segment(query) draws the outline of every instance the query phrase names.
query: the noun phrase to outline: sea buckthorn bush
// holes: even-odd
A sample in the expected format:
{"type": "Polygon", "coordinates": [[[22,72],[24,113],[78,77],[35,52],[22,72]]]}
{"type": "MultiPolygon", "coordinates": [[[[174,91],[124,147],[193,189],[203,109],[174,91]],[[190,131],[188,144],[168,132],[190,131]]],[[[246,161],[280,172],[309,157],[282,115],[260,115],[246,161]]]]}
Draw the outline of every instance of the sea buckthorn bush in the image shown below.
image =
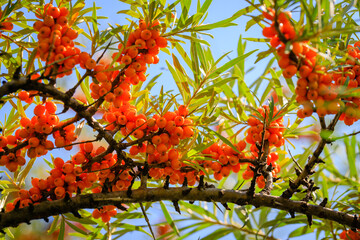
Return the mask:
{"type": "MultiPolygon", "coordinates": [[[[230,16],[222,12],[223,20],[213,21],[207,18],[218,5],[210,0],[200,1],[196,4],[184,0],[172,1],[158,0],[120,1],[121,3],[58,0],[42,1],[21,0],[8,2],[0,0],[0,61],[2,82],[0,88],[0,164],[1,170],[0,233],[12,239],[43,239],[43,232],[48,231],[48,238],[116,239],[129,236],[128,232],[137,231],[140,239],[146,235],[154,239],[200,238],[205,239],[231,238],[238,239],[297,237],[359,239],[359,163],[360,75],[360,42],[356,34],[358,9],[357,2],[343,1],[339,3],[321,0],[315,3],[299,1],[246,1],[230,16]],[[215,50],[218,28],[230,29],[227,34],[238,33],[237,52],[219,55],[215,50]],[[29,234],[25,237],[23,223],[31,224],[29,234]],[[105,19],[116,15],[120,20],[113,24],[105,19]],[[237,24],[242,25],[247,17],[244,33],[237,24]],[[169,208],[174,208],[181,216],[170,213],[169,208]],[[292,230],[287,237],[281,229],[292,230]],[[212,210],[203,201],[215,205],[212,210]],[[152,214],[160,208],[162,215],[152,214]],[[42,228],[33,223],[37,218],[42,228]],[[123,9],[113,9],[118,3],[123,9]]],[[[221,42],[222,48],[231,43],[221,42]]]]}

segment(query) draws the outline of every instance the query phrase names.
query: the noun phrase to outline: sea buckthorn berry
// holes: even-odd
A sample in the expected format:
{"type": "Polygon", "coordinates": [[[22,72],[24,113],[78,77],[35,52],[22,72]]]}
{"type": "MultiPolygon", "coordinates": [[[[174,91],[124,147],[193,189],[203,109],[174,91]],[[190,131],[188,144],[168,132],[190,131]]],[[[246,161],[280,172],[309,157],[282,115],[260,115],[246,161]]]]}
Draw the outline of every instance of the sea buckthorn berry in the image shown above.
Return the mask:
{"type": "Polygon", "coordinates": [[[7,138],[4,136],[0,136],[0,147],[2,148],[7,146],[8,142],[7,138]]]}
{"type": "Polygon", "coordinates": [[[157,47],[158,45],[160,48],[164,48],[167,47],[167,39],[163,37],[160,37],[156,38],[157,47]]]}
{"type": "Polygon", "coordinates": [[[180,116],[177,116],[174,120],[175,124],[178,126],[182,126],[184,123],[184,117],[180,116]]]}
{"type": "Polygon", "coordinates": [[[167,122],[166,118],[162,117],[161,117],[157,119],[156,122],[157,126],[160,128],[165,128],[167,123],[167,122]]]}
{"type": "Polygon", "coordinates": [[[44,17],[44,25],[48,26],[49,27],[53,26],[55,23],[54,18],[52,16],[48,15],[44,17]]]}
{"type": "Polygon", "coordinates": [[[62,168],[63,172],[66,173],[72,173],[73,169],[74,169],[74,165],[71,163],[67,162],[66,164],[65,162],[62,168]]]}
{"type": "Polygon", "coordinates": [[[141,32],[141,38],[144,40],[149,40],[150,39],[152,35],[150,30],[146,29],[142,31],[141,32]]]}
{"type": "Polygon", "coordinates": [[[62,16],[64,15],[61,16],[56,19],[56,23],[62,25],[60,26],[64,26],[67,25],[68,21],[66,17],[67,16],[62,16]]]}
{"type": "Polygon", "coordinates": [[[311,72],[312,72],[312,68],[306,65],[304,65],[300,67],[299,70],[299,75],[303,78],[304,78],[308,77],[311,72]]]}
{"type": "Polygon", "coordinates": [[[286,78],[290,78],[295,75],[297,71],[297,67],[294,65],[290,65],[286,67],[283,71],[283,76],[286,78]]]}
{"type": "Polygon", "coordinates": [[[86,60],[85,64],[86,68],[91,70],[95,68],[96,66],[96,61],[91,58],[90,58],[86,60]]]}

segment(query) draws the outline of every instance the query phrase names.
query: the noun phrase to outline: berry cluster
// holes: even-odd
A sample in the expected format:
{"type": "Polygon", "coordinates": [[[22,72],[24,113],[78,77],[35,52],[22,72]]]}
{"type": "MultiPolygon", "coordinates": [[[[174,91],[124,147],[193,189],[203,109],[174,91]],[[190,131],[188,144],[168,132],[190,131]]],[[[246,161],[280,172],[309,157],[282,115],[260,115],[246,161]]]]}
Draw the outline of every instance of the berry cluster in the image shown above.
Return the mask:
{"type": "Polygon", "coordinates": [[[121,44],[117,45],[120,52],[115,52],[112,57],[115,61],[125,65],[124,69],[121,73],[118,71],[104,71],[112,67],[108,65],[98,64],[94,67],[95,72],[94,77],[94,82],[90,85],[91,95],[95,100],[104,95],[107,102],[112,102],[115,107],[120,107],[122,103],[131,100],[130,85],[137,85],[140,81],[144,82],[146,79],[147,64],[156,64],[159,60],[158,55],[160,51],[160,48],[165,48],[167,45],[167,39],[160,36],[160,24],[158,20],[148,24],[144,20],[140,20],[139,27],[130,34],[125,45],[121,44]],[[118,77],[120,77],[120,81],[114,85],[114,80],[118,77]]]}
{"type": "Polygon", "coordinates": [[[16,130],[14,135],[1,136],[0,146],[0,150],[3,148],[7,150],[8,154],[2,156],[0,165],[5,165],[9,171],[13,172],[17,170],[18,165],[22,166],[26,163],[22,156],[21,148],[25,147],[27,150],[27,155],[29,158],[33,158],[45,155],[50,150],[54,148],[54,142],[48,139],[49,135],[53,134],[55,145],[57,147],[63,147],[67,150],[71,150],[73,148],[70,144],[76,140],[75,131],[75,124],[70,124],[64,127],[63,123],[59,123],[59,118],[55,114],[57,107],[52,101],[46,101],[45,103],[36,105],[34,109],[34,116],[31,120],[26,117],[22,117],[20,121],[21,128],[16,130]],[[9,148],[11,146],[14,148],[9,148]]]}
{"type": "MultiPolygon", "coordinates": [[[[283,117],[278,115],[282,113],[274,106],[272,112],[272,117],[271,115],[269,106],[265,106],[257,109],[257,115],[249,117],[247,124],[251,127],[246,131],[246,141],[250,146],[250,152],[252,157],[258,157],[259,150],[257,146],[261,145],[263,140],[267,140],[269,143],[269,148],[276,147],[278,148],[284,145],[285,141],[283,134],[285,130],[283,123],[283,117]]],[[[280,166],[276,162],[279,158],[278,154],[275,150],[275,152],[270,152],[267,157],[267,164],[270,165],[270,164],[275,168],[272,172],[273,176],[276,177],[276,173],[280,172],[280,166]]],[[[252,171],[249,164],[247,168],[243,174],[243,179],[249,179],[253,178],[254,174],[253,169],[252,171]]],[[[265,182],[263,176],[259,176],[256,180],[258,187],[262,188],[265,186],[265,182]]]]}
{"type": "Polygon", "coordinates": [[[81,62],[80,53],[80,49],[76,48],[73,41],[78,37],[78,32],[69,26],[67,17],[70,11],[65,7],[56,7],[51,4],[46,4],[43,10],[38,10],[36,15],[40,20],[36,21],[33,26],[35,30],[39,32],[37,36],[38,40],[37,55],[41,60],[46,62],[46,64],[50,64],[56,61],[58,63],[54,66],[50,66],[46,70],[44,75],[62,77],[66,75],[70,75],[75,65],[81,62]]]}
{"type": "MultiPolygon", "coordinates": [[[[30,204],[37,204],[43,201],[60,199],[64,198],[67,193],[70,196],[75,193],[79,194],[86,189],[93,187],[95,182],[99,181],[100,185],[104,184],[106,180],[111,181],[117,180],[113,186],[111,191],[116,191],[125,190],[130,184],[132,177],[129,175],[128,170],[120,172],[118,170],[116,176],[113,168],[117,162],[117,158],[116,155],[108,154],[98,162],[93,163],[90,170],[82,170],[85,168],[86,164],[90,162],[92,158],[101,154],[105,151],[105,147],[99,147],[98,149],[94,150],[92,143],[81,144],[81,150],[71,158],[72,159],[65,162],[62,158],[55,158],[53,161],[54,167],[50,172],[50,176],[44,179],[33,178],[31,182],[33,187],[27,191],[22,189],[18,193],[18,198],[16,198],[14,202],[7,203],[6,208],[6,212],[11,211],[16,207],[21,208],[26,207],[30,204]],[[17,201],[20,204],[17,206],[17,201]]],[[[109,222],[110,217],[116,214],[113,207],[110,206],[100,211],[103,220],[107,218],[109,222]]],[[[92,189],[93,192],[101,192],[102,188],[100,186],[92,189]]],[[[99,210],[95,209],[94,214],[97,214],[99,210]]]]}
{"type": "MultiPolygon", "coordinates": [[[[0,166],[4,166],[11,172],[15,172],[18,168],[18,166],[22,166],[25,165],[26,161],[24,157],[22,155],[21,150],[19,150],[14,153],[12,153],[12,152],[6,155],[2,155],[0,159],[0,166]]],[[[8,142],[7,138],[3,136],[0,136],[0,152],[5,150],[1,150],[7,146],[8,142]]]]}
{"type": "Polygon", "coordinates": [[[334,71],[330,71],[317,63],[317,52],[304,41],[296,41],[297,35],[291,23],[291,12],[279,12],[278,14],[272,9],[268,8],[263,14],[265,18],[272,21],[271,26],[263,28],[263,35],[268,38],[271,38],[270,43],[272,47],[277,48],[278,62],[279,66],[283,69],[283,76],[286,78],[292,78],[296,73],[299,77],[295,91],[297,96],[296,101],[304,107],[297,112],[298,117],[303,118],[311,116],[314,110],[321,118],[328,114],[335,114],[340,111],[344,111],[340,119],[347,125],[351,125],[360,118],[359,112],[360,104],[360,99],[357,97],[346,97],[344,92],[349,91],[358,87],[360,80],[360,66],[358,65],[360,42],[356,42],[353,46],[349,45],[347,48],[347,54],[349,58],[346,62],[347,65],[351,65],[351,67],[344,67],[339,70],[334,71]],[[290,51],[286,51],[286,45],[289,41],[291,44],[290,51]],[[346,107],[341,108],[342,104],[346,107]]]}
{"type": "Polygon", "coordinates": [[[96,219],[101,218],[103,222],[109,222],[111,218],[112,217],[116,215],[117,213],[116,207],[112,205],[108,205],[99,209],[95,209],[92,214],[92,216],[96,219]]]}
{"type": "Polygon", "coordinates": [[[359,232],[355,232],[351,230],[345,230],[339,235],[340,239],[345,239],[356,240],[360,240],[360,234],[359,232]]]}
{"type": "Polygon", "coordinates": [[[246,157],[244,151],[246,147],[246,141],[241,140],[235,145],[238,152],[226,144],[222,144],[214,143],[208,148],[202,151],[204,155],[213,159],[214,160],[205,160],[200,162],[203,166],[208,172],[213,171],[214,177],[216,180],[220,180],[224,177],[230,176],[231,171],[235,172],[235,173],[239,172],[241,167],[241,163],[239,163],[239,159],[243,159],[246,157]]]}
{"type": "MultiPolygon", "coordinates": [[[[174,184],[178,183],[182,183],[185,175],[180,171],[183,164],[180,160],[179,152],[173,147],[179,144],[181,140],[191,138],[194,134],[192,127],[192,119],[187,118],[188,110],[186,106],[182,105],[175,112],[167,112],[161,116],[157,114],[148,119],[142,114],[137,115],[136,111],[128,112],[124,115],[118,117],[118,122],[122,122],[125,126],[120,125],[123,134],[132,134],[137,139],[148,139],[147,141],[143,141],[141,144],[132,146],[129,151],[131,155],[135,156],[141,153],[146,153],[148,156],[148,164],[166,166],[161,168],[153,167],[149,172],[150,176],[155,179],[160,179],[170,175],[170,183],[174,184]]],[[[189,185],[194,185],[196,180],[189,172],[187,172],[189,185]]]]}

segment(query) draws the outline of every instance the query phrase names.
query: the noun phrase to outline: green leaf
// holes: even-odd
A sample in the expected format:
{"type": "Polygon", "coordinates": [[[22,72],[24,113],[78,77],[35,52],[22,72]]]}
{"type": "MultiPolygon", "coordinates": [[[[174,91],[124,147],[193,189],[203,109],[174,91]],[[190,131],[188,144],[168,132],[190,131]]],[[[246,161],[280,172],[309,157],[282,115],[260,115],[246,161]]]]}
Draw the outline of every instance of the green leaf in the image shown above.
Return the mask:
{"type": "Polygon", "coordinates": [[[180,233],[177,227],[172,218],[165,205],[162,200],[161,202],[160,200],[160,205],[163,212],[166,220],[168,223],[178,236],[180,236],[180,233]]]}
{"type": "Polygon", "coordinates": [[[252,12],[255,8],[254,6],[249,6],[245,8],[238,11],[229,18],[225,19],[215,23],[202,25],[198,26],[192,28],[192,30],[197,31],[201,31],[210,30],[216,28],[226,27],[231,26],[235,26],[237,25],[231,22],[245,14],[252,12]]]}
{"type": "Polygon", "coordinates": [[[82,234],[83,235],[89,235],[89,233],[81,229],[75,225],[70,222],[71,221],[66,221],[66,224],[71,227],[71,228],[77,232],[82,234]]]}
{"type": "Polygon", "coordinates": [[[55,215],[57,216],[54,216],[54,220],[53,220],[49,229],[47,232],[48,234],[52,234],[57,228],[57,226],[58,220],[60,216],[59,215],[55,215]]]}
{"type": "Polygon", "coordinates": [[[207,131],[212,133],[216,135],[219,139],[229,146],[235,151],[240,154],[240,153],[236,147],[226,138],[222,136],[222,135],[215,131],[205,126],[203,126],[201,127],[207,130],[207,131]]]}
{"type": "Polygon", "coordinates": [[[63,217],[61,217],[60,229],[59,231],[58,240],[64,240],[65,230],[65,218],[63,217]]]}
{"type": "Polygon", "coordinates": [[[218,239],[224,237],[229,234],[233,232],[234,230],[235,232],[235,229],[229,228],[220,228],[222,229],[218,229],[214,231],[210,234],[203,238],[201,239],[204,240],[213,240],[218,239]]]}
{"type": "Polygon", "coordinates": [[[353,178],[358,179],[358,177],[356,165],[356,140],[357,142],[356,137],[355,135],[350,138],[352,139],[346,138],[344,140],[344,141],[346,149],[346,155],[349,167],[350,173],[350,178],[353,178]]]}
{"type": "Polygon", "coordinates": [[[257,51],[257,49],[240,56],[236,57],[236,58],[229,61],[222,66],[212,71],[208,74],[207,78],[211,78],[210,79],[221,74],[227,70],[240,62],[244,59],[245,59],[249,56],[256,51],[257,51]]]}

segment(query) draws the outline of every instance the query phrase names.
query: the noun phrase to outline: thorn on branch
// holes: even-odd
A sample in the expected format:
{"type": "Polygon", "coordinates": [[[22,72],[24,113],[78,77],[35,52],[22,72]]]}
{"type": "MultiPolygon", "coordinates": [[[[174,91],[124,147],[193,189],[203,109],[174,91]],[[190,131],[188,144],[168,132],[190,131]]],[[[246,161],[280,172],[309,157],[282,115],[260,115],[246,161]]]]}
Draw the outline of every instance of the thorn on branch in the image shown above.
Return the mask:
{"type": "Polygon", "coordinates": [[[203,190],[204,188],[205,190],[204,179],[204,175],[201,175],[200,178],[199,184],[197,188],[198,188],[199,191],[203,190]]]}
{"type": "Polygon", "coordinates": [[[194,204],[195,201],[194,200],[190,200],[189,202],[190,204],[194,204]]]}
{"type": "Polygon", "coordinates": [[[301,173],[300,169],[299,169],[295,167],[295,171],[297,176],[300,176],[301,174],[301,173]]]}
{"type": "Polygon", "coordinates": [[[293,211],[289,211],[289,213],[291,217],[291,218],[295,218],[295,212],[293,211]]]}
{"type": "Polygon", "coordinates": [[[188,181],[186,176],[185,175],[184,180],[182,186],[183,187],[188,187],[188,181]]]}
{"type": "Polygon", "coordinates": [[[328,198],[324,198],[323,200],[319,205],[323,207],[325,207],[328,201],[328,198]]]}
{"type": "Polygon", "coordinates": [[[132,178],[131,182],[127,190],[127,196],[130,198],[132,195],[132,187],[135,181],[135,178],[132,178]]]}
{"type": "MultiPolygon", "coordinates": [[[[28,208],[30,212],[33,212],[34,210],[34,206],[31,202],[28,207],[30,208],[28,208]]],[[[1,216],[1,215],[0,214],[0,216],[1,216]]]]}
{"type": "Polygon", "coordinates": [[[226,210],[232,210],[228,207],[227,203],[221,203],[224,207],[226,210]]]}
{"type": "Polygon", "coordinates": [[[69,192],[66,192],[64,197],[64,201],[67,202],[71,201],[69,192]]]}
{"type": "Polygon", "coordinates": [[[163,188],[165,189],[169,189],[169,183],[170,177],[171,176],[167,175],[165,181],[163,188]]]}
{"type": "Polygon", "coordinates": [[[262,145],[257,142],[255,144],[258,150],[261,151],[262,149],[262,145]]]}
{"type": "Polygon", "coordinates": [[[178,201],[172,201],[173,204],[176,211],[181,215],[181,212],[179,206],[178,201]]]}
{"type": "Polygon", "coordinates": [[[82,218],[82,217],[78,211],[75,210],[71,212],[74,216],[78,218],[82,218]]]}
{"type": "Polygon", "coordinates": [[[49,221],[48,217],[45,217],[43,218],[46,223],[50,222],[49,221]]]}
{"type": "Polygon", "coordinates": [[[21,69],[22,69],[21,65],[17,67],[14,72],[13,76],[13,80],[19,80],[20,78],[21,69]]]}
{"type": "Polygon", "coordinates": [[[191,192],[192,188],[186,188],[188,189],[184,189],[182,192],[182,195],[185,196],[189,194],[191,192]]]}
{"type": "Polygon", "coordinates": [[[76,196],[80,195],[81,194],[81,190],[78,186],[77,189],[76,196]]]}
{"type": "Polygon", "coordinates": [[[359,224],[357,224],[358,220],[358,217],[355,213],[353,222],[351,228],[351,229],[353,232],[357,232],[357,228],[355,227],[359,224]]]}
{"type": "Polygon", "coordinates": [[[317,163],[325,163],[325,161],[319,158],[314,162],[317,163]]]}
{"type": "Polygon", "coordinates": [[[120,203],[115,203],[117,204],[114,204],[118,209],[123,211],[127,211],[127,208],[120,203]]]}
{"type": "Polygon", "coordinates": [[[306,214],[307,218],[308,222],[310,228],[311,227],[313,223],[313,218],[311,214],[307,214],[307,216],[306,214]]]}
{"type": "Polygon", "coordinates": [[[108,193],[109,191],[109,185],[108,187],[109,183],[109,178],[106,178],[104,184],[103,184],[101,193],[108,193]]]}
{"type": "Polygon", "coordinates": [[[18,210],[20,206],[20,201],[16,201],[18,202],[15,204],[15,206],[14,210],[18,210]]]}

